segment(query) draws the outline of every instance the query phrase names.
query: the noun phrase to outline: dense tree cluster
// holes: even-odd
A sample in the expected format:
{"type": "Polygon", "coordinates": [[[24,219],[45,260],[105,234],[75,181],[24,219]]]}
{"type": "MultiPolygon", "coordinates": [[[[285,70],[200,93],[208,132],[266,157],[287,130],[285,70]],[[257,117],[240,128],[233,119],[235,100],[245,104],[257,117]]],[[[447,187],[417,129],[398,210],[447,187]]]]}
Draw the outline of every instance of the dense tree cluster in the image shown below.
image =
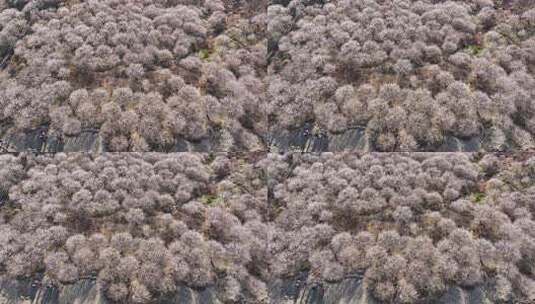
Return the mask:
{"type": "Polygon", "coordinates": [[[53,132],[67,136],[77,135],[84,130],[99,129],[109,151],[148,151],[171,145],[179,138],[194,140],[206,138],[216,130],[225,134],[226,148],[238,147],[244,150],[262,150],[261,136],[267,129],[264,101],[266,3],[262,1],[240,2],[215,0],[197,1],[178,0],[138,1],[71,1],[47,0],[21,1],[1,0],[0,6],[0,58],[9,58],[7,68],[0,72],[0,122],[12,124],[14,131],[22,131],[48,124],[53,132]]]}
{"type": "Polygon", "coordinates": [[[445,134],[465,138],[492,136],[494,147],[501,148],[508,144],[516,149],[534,148],[535,96],[535,8],[532,1],[475,0],[465,1],[401,0],[349,0],[327,1],[294,0],[290,1],[273,1],[268,8],[268,23],[270,63],[268,69],[268,93],[270,124],[274,132],[299,126],[308,121],[313,121],[322,129],[336,133],[355,126],[365,126],[367,133],[377,151],[429,151],[443,143],[445,134]]]}
{"type": "Polygon", "coordinates": [[[535,149],[535,90],[535,7],[532,1],[520,0],[386,0],[253,0],[141,0],[73,1],[59,0],[0,0],[0,125],[9,127],[9,134],[27,131],[45,125],[60,138],[78,135],[82,132],[99,132],[108,151],[168,151],[183,139],[194,142],[217,137],[219,150],[265,150],[267,133],[276,134],[311,122],[323,132],[338,133],[354,127],[365,127],[372,151],[434,151],[451,137],[489,142],[492,150],[535,149]]]}
{"type": "Polygon", "coordinates": [[[108,154],[96,157],[82,154],[59,154],[52,156],[28,157],[0,156],[0,190],[9,189],[9,202],[0,208],[0,274],[13,277],[30,276],[43,271],[52,283],[69,283],[83,277],[97,276],[110,299],[122,303],[149,303],[155,295],[173,291],[178,284],[186,284],[195,288],[217,284],[223,300],[237,301],[246,296],[257,303],[266,297],[264,261],[267,255],[265,222],[267,214],[265,173],[255,163],[222,155],[174,154],[127,154],[108,154]]]}
{"type": "Polygon", "coordinates": [[[194,288],[214,287],[222,303],[269,303],[269,283],[307,271],[309,283],[334,282],[356,274],[363,275],[365,289],[383,303],[423,303],[434,300],[451,286],[488,286],[494,303],[533,303],[535,294],[535,154],[507,154],[379,153],[265,154],[267,137],[308,123],[313,134],[340,133],[352,127],[363,126],[372,151],[433,151],[452,136],[459,139],[490,138],[495,149],[535,149],[535,6],[533,1],[517,0],[71,0],[0,0],[0,131],[10,136],[43,127],[59,139],[97,131],[108,154],[0,154],[0,277],[19,278],[44,274],[45,283],[68,284],[83,278],[95,278],[113,303],[148,304],[184,285],[194,288]],[[184,140],[200,143],[217,139],[219,149],[227,151],[260,151],[256,153],[153,153],[148,151],[169,151],[184,140]]]}
{"type": "Polygon", "coordinates": [[[364,272],[364,279],[374,296],[386,303],[414,303],[420,300],[432,298],[444,291],[448,285],[473,286],[490,283],[495,292],[495,303],[515,303],[535,301],[535,224],[534,220],[535,158],[515,161],[486,154],[481,160],[477,155],[449,154],[370,154],[359,157],[353,154],[293,154],[284,156],[271,156],[274,168],[271,172],[274,202],[281,209],[273,223],[287,236],[276,243],[276,273],[284,274],[293,273],[307,266],[318,279],[335,281],[355,272],[364,272]]]}
{"type": "Polygon", "coordinates": [[[24,177],[24,168],[20,162],[16,160],[14,156],[9,155],[5,155],[0,158],[0,197],[5,196],[7,197],[7,192],[8,194],[10,188],[16,184],[20,179],[24,177]]]}
{"type": "Polygon", "coordinates": [[[535,300],[535,204],[535,158],[523,155],[509,156],[458,154],[304,154],[235,156],[229,155],[191,154],[112,153],[95,156],[80,154],[59,154],[51,156],[0,156],[0,190],[8,192],[7,202],[0,205],[0,275],[22,277],[44,272],[46,279],[56,284],[69,283],[84,277],[96,277],[110,299],[122,303],[147,303],[183,284],[196,288],[215,286],[222,302],[269,303],[268,285],[275,279],[309,271],[311,281],[337,281],[349,275],[363,272],[365,285],[373,296],[387,303],[417,303],[437,297],[451,285],[470,287],[482,284],[491,286],[495,303],[531,301],[535,300]]]}

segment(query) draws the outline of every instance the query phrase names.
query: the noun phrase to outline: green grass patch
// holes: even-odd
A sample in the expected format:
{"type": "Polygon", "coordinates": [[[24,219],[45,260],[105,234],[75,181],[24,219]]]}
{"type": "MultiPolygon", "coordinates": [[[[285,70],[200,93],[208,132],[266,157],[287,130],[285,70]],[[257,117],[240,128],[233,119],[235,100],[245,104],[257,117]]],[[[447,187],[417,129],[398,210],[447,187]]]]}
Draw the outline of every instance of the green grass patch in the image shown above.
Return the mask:
{"type": "Polygon", "coordinates": [[[215,47],[211,47],[209,48],[204,48],[199,50],[198,53],[197,52],[199,58],[204,61],[210,61],[214,58],[213,57],[217,52],[217,48],[215,47]]]}
{"type": "Polygon", "coordinates": [[[485,197],[485,194],[481,192],[477,192],[472,195],[472,200],[474,203],[481,204],[483,201],[485,197]]]}
{"type": "Polygon", "coordinates": [[[213,206],[222,204],[223,203],[223,199],[221,196],[217,195],[203,195],[200,199],[201,202],[209,206],[213,206]]]}
{"type": "Polygon", "coordinates": [[[207,157],[207,161],[208,163],[212,163],[214,161],[216,157],[215,153],[211,152],[210,152],[207,157]]]}
{"type": "Polygon", "coordinates": [[[476,45],[468,45],[465,49],[466,52],[472,55],[476,56],[480,56],[482,53],[484,49],[482,46],[476,45]]]}
{"type": "Polygon", "coordinates": [[[202,60],[208,60],[210,58],[211,54],[210,50],[206,49],[201,49],[198,54],[199,58],[202,60]]]}

